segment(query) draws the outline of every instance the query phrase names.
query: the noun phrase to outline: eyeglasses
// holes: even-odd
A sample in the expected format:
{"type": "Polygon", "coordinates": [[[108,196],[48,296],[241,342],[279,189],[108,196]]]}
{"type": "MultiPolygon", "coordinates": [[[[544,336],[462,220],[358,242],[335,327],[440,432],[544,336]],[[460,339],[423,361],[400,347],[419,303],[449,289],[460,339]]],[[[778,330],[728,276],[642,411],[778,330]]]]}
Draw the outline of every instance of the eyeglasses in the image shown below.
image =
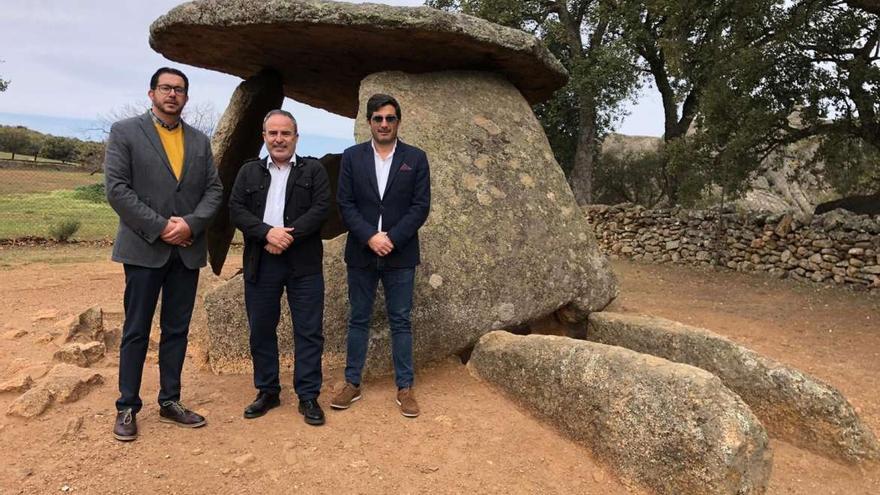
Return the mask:
{"type": "Polygon", "coordinates": [[[383,120],[389,124],[392,124],[398,121],[397,116],[393,115],[386,116],[378,115],[373,115],[371,118],[372,122],[379,124],[383,123],[383,120]]]}
{"type": "Polygon", "coordinates": [[[160,95],[166,96],[172,93],[172,90],[175,94],[182,95],[187,95],[187,89],[183,87],[178,86],[162,85],[157,85],[156,90],[160,95]]]}

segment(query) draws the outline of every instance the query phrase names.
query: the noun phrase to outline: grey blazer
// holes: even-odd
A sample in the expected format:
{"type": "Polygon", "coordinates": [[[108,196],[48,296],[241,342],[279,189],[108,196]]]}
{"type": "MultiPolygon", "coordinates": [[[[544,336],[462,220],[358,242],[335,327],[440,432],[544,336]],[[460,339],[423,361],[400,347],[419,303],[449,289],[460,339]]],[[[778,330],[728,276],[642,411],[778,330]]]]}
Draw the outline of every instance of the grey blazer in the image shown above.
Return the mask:
{"type": "Polygon", "coordinates": [[[201,132],[183,122],[184,146],[184,163],[181,180],[175,177],[150,115],[146,114],[114,123],[107,142],[104,166],[106,195],[111,206],[118,214],[120,221],[111,259],[118,262],[147,267],[162,267],[168,260],[174,247],[161,240],[160,236],[170,216],[179,216],[185,219],[192,231],[193,241],[189,248],[178,247],[182,262],[192,270],[206,265],[206,251],[205,230],[220,206],[222,199],[222,186],[213,162],[209,138],[201,132]]]}

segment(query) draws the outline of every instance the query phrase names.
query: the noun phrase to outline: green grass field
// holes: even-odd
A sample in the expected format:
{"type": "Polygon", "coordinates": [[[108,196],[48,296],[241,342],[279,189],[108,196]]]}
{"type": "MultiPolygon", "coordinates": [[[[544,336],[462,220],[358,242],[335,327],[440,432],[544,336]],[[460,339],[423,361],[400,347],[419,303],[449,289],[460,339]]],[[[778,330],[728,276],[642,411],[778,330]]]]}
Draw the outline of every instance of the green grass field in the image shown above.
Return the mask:
{"type": "Polygon", "coordinates": [[[103,175],[78,172],[47,170],[0,169],[0,238],[5,239],[33,236],[48,237],[50,227],[66,219],[81,221],[81,226],[71,239],[88,240],[113,238],[117,227],[117,217],[106,202],[98,201],[76,192],[76,188],[103,183],[103,175]]]}
{"type": "Polygon", "coordinates": [[[107,203],[99,203],[77,198],[74,190],[56,190],[58,191],[18,194],[0,194],[0,238],[10,239],[30,236],[49,237],[50,227],[65,219],[81,221],[81,228],[73,235],[72,239],[85,240],[92,240],[112,238],[115,234],[117,226],[117,216],[107,203]]]}

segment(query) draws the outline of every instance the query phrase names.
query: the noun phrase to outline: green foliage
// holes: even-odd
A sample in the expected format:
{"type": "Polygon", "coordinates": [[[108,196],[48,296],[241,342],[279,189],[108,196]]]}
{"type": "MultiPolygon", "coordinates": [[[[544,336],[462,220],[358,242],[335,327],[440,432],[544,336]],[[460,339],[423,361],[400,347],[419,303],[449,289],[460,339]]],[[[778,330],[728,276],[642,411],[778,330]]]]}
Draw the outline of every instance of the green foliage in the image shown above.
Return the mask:
{"type": "Polygon", "coordinates": [[[76,235],[80,239],[111,239],[118,228],[118,218],[109,204],[75,199],[73,190],[54,191],[24,194],[0,194],[0,239],[18,238],[46,233],[62,218],[78,218],[83,222],[76,235]]]}
{"type": "Polygon", "coordinates": [[[74,190],[73,196],[75,199],[97,203],[102,203],[106,204],[107,202],[105,191],[104,183],[97,183],[76,187],[74,190]]]}
{"type": "Polygon", "coordinates": [[[54,136],[47,136],[44,141],[39,154],[43,157],[58,160],[64,162],[73,161],[77,145],[80,140],[73,138],[54,136]]]}
{"type": "Polygon", "coordinates": [[[0,152],[8,152],[13,154],[12,159],[16,159],[15,154],[31,155],[36,162],[38,157],[65,162],[75,162],[92,169],[100,169],[104,153],[104,144],[99,142],[85,141],[74,138],[55,136],[34,131],[23,126],[6,126],[0,125],[0,152]]]}
{"type": "MultiPolygon", "coordinates": [[[[7,90],[10,81],[0,78],[0,92],[3,92],[7,90]]],[[[3,61],[1,60],[0,60],[1,63],[3,61]]]]}
{"type": "MultiPolygon", "coordinates": [[[[635,63],[635,55],[622,40],[620,27],[608,18],[611,0],[427,0],[427,5],[445,10],[464,12],[506,26],[526,31],[539,37],[568,70],[570,78],[568,84],[556,92],[552,99],[536,106],[534,110],[546,133],[557,160],[568,177],[590,177],[592,165],[602,138],[622,116],[621,103],[633,95],[640,81],[639,69],[635,63]],[[581,174],[571,174],[575,168],[581,169],[581,174]]],[[[590,198],[592,184],[577,184],[572,180],[572,186],[578,197],[590,198]]]]}
{"type": "Polygon", "coordinates": [[[15,159],[15,154],[32,154],[36,137],[33,132],[24,127],[18,126],[0,126],[0,150],[12,153],[12,159],[15,159]]]}
{"type": "Polygon", "coordinates": [[[596,201],[602,204],[614,204],[626,202],[640,204],[649,208],[655,206],[663,197],[663,189],[660,177],[664,159],[662,152],[657,151],[637,152],[630,151],[619,154],[603,152],[600,156],[595,169],[596,201]]]}
{"type": "Polygon", "coordinates": [[[85,167],[92,170],[97,170],[102,167],[105,150],[105,146],[103,142],[81,141],[77,143],[74,153],[74,160],[85,167]]]}
{"type": "Polygon", "coordinates": [[[82,224],[79,220],[73,219],[61,219],[49,228],[49,236],[54,239],[61,242],[66,242],[78,231],[82,224]]]}

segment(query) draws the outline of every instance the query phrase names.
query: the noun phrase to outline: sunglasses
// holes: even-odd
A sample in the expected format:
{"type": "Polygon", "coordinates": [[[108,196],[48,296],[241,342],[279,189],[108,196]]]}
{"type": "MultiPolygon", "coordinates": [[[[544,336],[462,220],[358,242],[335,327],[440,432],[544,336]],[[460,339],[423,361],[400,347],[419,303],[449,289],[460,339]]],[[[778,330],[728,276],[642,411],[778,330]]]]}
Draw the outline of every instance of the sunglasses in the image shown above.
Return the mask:
{"type": "Polygon", "coordinates": [[[395,115],[385,116],[377,115],[373,115],[371,118],[372,122],[379,124],[383,122],[383,120],[389,124],[392,124],[398,121],[398,119],[395,115]]]}

